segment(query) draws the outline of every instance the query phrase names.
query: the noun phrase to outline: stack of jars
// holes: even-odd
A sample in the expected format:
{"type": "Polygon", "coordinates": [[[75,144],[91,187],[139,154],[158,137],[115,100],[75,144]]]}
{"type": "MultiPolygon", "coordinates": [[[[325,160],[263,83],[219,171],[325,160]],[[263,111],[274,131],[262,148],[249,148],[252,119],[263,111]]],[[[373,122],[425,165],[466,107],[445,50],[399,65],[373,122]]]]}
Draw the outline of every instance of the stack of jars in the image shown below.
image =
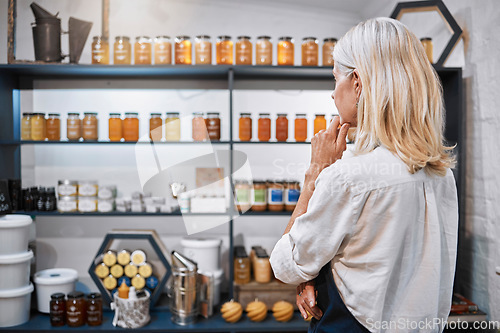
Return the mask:
{"type": "Polygon", "coordinates": [[[251,183],[245,180],[235,180],[235,189],[236,207],[240,212],[244,212],[248,210],[257,211],[265,211],[267,210],[277,212],[285,210],[290,211],[294,211],[300,195],[300,184],[296,181],[273,181],[275,180],[264,181],[256,180],[251,183]]]}
{"type": "Polygon", "coordinates": [[[21,140],[45,141],[43,140],[56,141],[60,141],[60,114],[56,113],[49,113],[47,117],[44,113],[24,113],[21,122],[21,140]]]}
{"type": "Polygon", "coordinates": [[[98,185],[97,181],[90,180],[90,181],[59,180],[57,189],[58,195],[57,207],[59,211],[63,213],[70,212],[74,212],[78,211],[84,213],[93,212],[97,212],[97,203],[98,185]]]}
{"type": "Polygon", "coordinates": [[[192,119],[192,139],[195,141],[219,141],[221,137],[221,124],[220,119],[219,112],[207,112],[205,118],[203,112],[194,112],[192,119]]]}
{"type": "Polygon", "coordinates": [[[66,324],[70,327],[79,327],[87,323],[88,326],[97,326],[102,325],[103,317],[103,307],[101,295],[98,293],[90,293],[85,297],[84,293],[77,291],[68,293],[66,301],[66,295],[63,293],[55,293],[51,295],[50,308],[50,320],[51,326],[58,327],[63,326],[66,324]]]}
{"type": "Polygon", "coordinates": [[[249,257],[243,246],[234,246],[234,282],[239,285],[248,283],[250,283],[252,274],[255,281],[259,283],[269,283],[272,279],[272,271],[268,255],[265,249],[260,246],[253,246],[249,257]]]}

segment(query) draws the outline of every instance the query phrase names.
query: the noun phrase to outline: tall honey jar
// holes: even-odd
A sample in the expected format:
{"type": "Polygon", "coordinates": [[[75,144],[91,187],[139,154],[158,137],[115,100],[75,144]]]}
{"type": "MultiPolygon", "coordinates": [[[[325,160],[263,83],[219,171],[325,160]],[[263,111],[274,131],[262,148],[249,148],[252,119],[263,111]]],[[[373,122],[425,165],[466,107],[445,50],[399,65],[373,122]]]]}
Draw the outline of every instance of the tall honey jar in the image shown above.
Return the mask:
{"type": "Polygon", "coordinates": [[[284,195],[284,183],[279,181],[268,181],[267,185],[268,197],[267,195],[268,205],[268,209],[271,211],[282,211],[285,207],[283,195],[284,195]]]}
{"type": "Polygon", "coordinates": [[[203,112],[195,112],[193,113],[192,124],[192,139],[195,141],[205,141],[207,138],[207,133],[206,124],[205,120],[203,116],[203,112]]]}
{"type": "Polygon", "coordinates": [[[31,119],[33,114],[31,113],[23,113],[23,116],[21,122],[21,140],[31,140],[31,119]]]}
{"type": "Polygon", "coordinates": [[[130,65],[131,63],[131,46],[129,37],[123,36],[116,36],[115,39],[113,51],[114,51],[113,58],[114,56],[113,60],[115,65],[123,64],[130,65]]]}
{"type": "Polygon", "coordinates": [[[95,36],[93,37],[92,48],[92,64],[102,64],[106,65],[109,64],[109,46],[108,39],[101,36],[95,36]]]}
{"type": "Polygon", "coordinates": [[[250,41],[250,37],[248,36],[239,36],[238,35],[237,40],[235,47],[236,61],[236,65],[252,65],[252,44],[250,41]]]}
{"type": "Polygon", "coordinates": [[[87,324],[90,326],[98,326],[102,324],[103,320],[103,308],[102,299],[100,293],[91,293],[87,296],[86,305],[86,314],[87,324]]]}
{"type": "Polygon", "coordinates": [[[252,137],[252,123],[251,114],[249,113],[240,113],[239,124],[239,140],[242,141],[250,141],[252,137]]]}
{"type": "Polygon", "coordinates": [[[288,122],[287,115],[285,114],[279,114],[276,116],[278,116],[276,120],[276,137],[277,141],[281,142],[285,142],[288,138],[288,122]]]}
{"type": "Polygon", "coordinates": [[[250,282],[251,275],[250,273],[251,267],[250,260],[243,246],[235,246],[233,252],[234,250],[234,282],[237,284],[245,284],[250,282]]]}
{"type": "Polygon", "coordinates": [[[45,114],[43,113],[33,113],[32,117],[31,118],[31,140],[37,141],[41,141],[45,140],[46,136],[46,123],[45,114]]]}
{"type": "Polygon", "coordinates": [[[171,40],[169,36],[158,36],[155,38],[154,49],[154,62],[156,65],[161,64],[172,64],[172,49],[171,40]]]}
{"type": "Polygon", "coordinates": [[[302,66],[318,66],[319,52],[319,48],[317,39],[314,37],[305,37],[307,38],[303,38],[302,45],[301,44],[302,56],[302,66]]]}
{"type": "Polygon", "coordinates": [[[119,141],[122,139],[123,135],[122,123],[121,114],[119,113],[110,113],[109,119],[108,122],[108,128],[109,140],[112,141],[119,141]]]}
{"type": "Polygon", "coordinates": [[[316,114],[316,116],[314,122],[314,135],[318,133],[318,132],[322,130],[326,130],[326,122],[325,115],[323,114],[316,114]]]}
{"type": "Polygon", "coordinates": [[[334,66],[333,54],[334,48],[337,42],[337,39],[333,38],[325,38],[323,41],[322,52],[323,62],[323,66],[334,66]]]}
{"type": "Polygon", "coordinates": [[[258,137],[259,141],[269,141],[271,136],[271,127],[270,114],[268,113],[261,113],[259,114],[258,125],[258,137]]]}
{"type": "Polygon", "coordinates": [[[433,47],[432,38],[426,37],[425,38],[421,38],[420,40],[425,50],[428,59],[432,64],[433,62],[433,47]]]}
{"type": "Polygon", "coordinates": [[[278,47],[278,65],[284,65],[293,66],[294,64],[294,42],[292,38],[293,37],[281,37],[279,38],[278,47]]]}
{"type": "Polygon", "coordinates": [[[177,36],[175,40],[175,64],[180,65],[180,64],[191,65],[192,61],[192,44],[189,36],[177,36]]]}
{"type": "Polygon", "coordinates": [[[161,113],[151,113],[150,118],[149,124],[150,126],[150,139],[153,141],[161,141],[162,137],[162,129],[163,121],[161,117],[161,113]]]}
{"type": "Polygon", "coordinates": [[[206,126],[208,137],[211,141],[220,141],[221,135],[221,124],[219,114],[219,112],[207,112],[206,125],[206,126]]]}
{"type": "Polygon", "coordinates": [[[152,64],[152,42],[150,37],[146,36],[138,36],[135,43],[134,48],[134,63],[138,65],[148,65],[152,64]]]}
{"type": "Polygon", "coordinates": [[[256,59],[256,65],[272,65],[272,44],[270,40],[272,38],[269,36],[259,36],[255,45],[256,59]]]}
{"type": "Polygon", "coordinates": [[[232,65],[233,63],[233,43],[230,36],[218,36],[217,38],[216,49],[216,63],[219,65],[232,65]]]}
{"type": "Polygon", "coordinates": [[[138,113],[134,112],[126,112],[125,114],[125,118],[123,121],[123,137],[125,141],[138,141],[139,137],[139,124],[138,113]]]}
{"type": "Polygon", "coordinates": [[[295,123],[295,138],[296,142],[305,142],[307,138],[307,121],[306,114],[296,114],[295,123]]]}
{"type": "Polygon", "coordinates": [[[97,113],[91,112],[85,112],[84,117],[82,121],[82,136],[85,142],[86,141],[97,141],[98,139],[98,124],[97,113]]]}
{"type": "Polygon", "coordinates": [[[255,180],[254,182],[253,180],[253,185],[251,199],[251,203],[252,205],[251,210],[254,211],[265,211],[267,208],[267,184],[265,181],[261,181],[255,180]]]}
{"type": "Polygon", "coordinates": [[[75,327],[84,326],[86,319],[86,302],[84,298],[84,293],[77,291],[73,291],[75,292],[71,292],[67,295],[66,308],[66,319],[68,327],[75,327]]]}
{"type": "Polygon", "coordinates": [[[165,137],[166,141],[179,141],[181,137],[181,128],[180,123],[179,112],[167,112],[166,114],[165,125],[165,137]]]}
{"type": "Polygon", "coordinates": [[[46,134],[47,140],[52,141],[59,141],[60,139],[60,114],[56,113],[49,113],[46,122],[46,134]]]}
{"type": "Polygon", "coordinates": [[[195,64],[199,65],[204,64],[208,65],[212,63],[212,44],[209,36],[205,35],[197,35],[195,41],[195,64]]]}
{"type": "Polygon", "coordinates": [[[69,141],[77,141],[81,138],[82,134],[82,124],[79,113],[68,113],[67,122],[67,137],[69,141]]]}

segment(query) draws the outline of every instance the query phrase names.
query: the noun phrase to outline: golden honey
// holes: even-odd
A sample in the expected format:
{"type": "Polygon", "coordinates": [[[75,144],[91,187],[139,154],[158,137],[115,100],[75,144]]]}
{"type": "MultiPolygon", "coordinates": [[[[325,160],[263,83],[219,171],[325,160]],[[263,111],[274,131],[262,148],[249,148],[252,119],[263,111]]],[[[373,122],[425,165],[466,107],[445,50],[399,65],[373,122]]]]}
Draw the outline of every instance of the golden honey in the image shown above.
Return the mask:
{"type": "Polygon", "coordinates": [[[94,38],[93,36],[92,49],[92,64],[102,64],[106,65],[109,64],[109,46],[108,39],[100,36],[95,36],[94,38]]]}
{"type": "Polygon", "coordinates": [[[121,36],[117,36],[116,38],[115,36],[115,41],[113,51],[114,51],[113,58],[114,64],[117,65],[123,64],[124,65],[130,65],[131,63],[131,46],[129,37],[121,36]]]}
{"type": "Polygon", "coordinates": [[[236,61],[236,65],[252,65],[252,44],[250,41],[250,37],[248,36],[239,36],[238,38],[237,36],[237,41],[235,47],[236,61]]]}
{"type": "Polygon", "coordinates": [[[172,64],[172,49],[171,40],[169,36],[158,36],[155,38],[154,49],[154,62],[156,65],[161,64],[172,64]]]}
{"type": "Polygon", "coordinates": [[[219,65],[232,65],[233,63],[233,43],[230,36],[218,36],[216,46],[216,63],[219,65]]]}
{"type": "Polygon", "coordinates": [[[281,37],[279,38],[278,47],[278,65],[282,65],[293,66],[294,64],[294,42],[292,38],[293,37],[281,37]]]}
{"type": "Polygon", "coordinates": [[[189,36],[177,36],[175,40],[175,64],[180,65],[182,64],[187,65],[191,65],[192,61],[192,44],[189,36]]]}
{"type": "Polygon", "coordinates": [[[317,38],[313,37],[307,37],[305,38],[304,38],[301,46],[302,56],[302,66],[318,66],[319,53],[318,48],[319,50],[317,38]]]}
{"type": "Polygon", "coordinates": [[[212,44],[210,40],[210,36],[204,35],[196,36],[195,43],[195,64],[199,65],[203,64],[207,65],[212,63],[212,44]]]}
{"type": "Polygon", "coordinates": [[[136,37],[136,41],[134,47],[134,63],[137,65],[148,65],[152,64],[152,43],[150,38],[146,36],[140,36],[136,37]]]}
{"type": "Polygon", "coordinates": [[[323,41],[322,52],[323,62],[323,66],[334,66],[333,53],[335,45],[336,45],[337,39],[333,38],[325,38],[323,41]]]}

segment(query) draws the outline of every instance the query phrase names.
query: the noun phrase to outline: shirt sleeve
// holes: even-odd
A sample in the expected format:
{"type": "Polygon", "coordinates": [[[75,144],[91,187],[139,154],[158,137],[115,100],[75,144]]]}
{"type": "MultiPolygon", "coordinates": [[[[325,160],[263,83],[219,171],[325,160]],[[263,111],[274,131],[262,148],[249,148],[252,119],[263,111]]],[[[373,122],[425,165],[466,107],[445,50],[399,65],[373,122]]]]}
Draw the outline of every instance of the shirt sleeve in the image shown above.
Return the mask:
{"type": "Polygon", "coordinates": [[[343,241],[351,234],[354,224],[354,217],[357,213],[359,196],[353,196],[348,184],[334,166],[332,166],[322,171],[315,183],[315,189],[307,207],[307,212],[296,219],[289,233],[282,236],[275,246],[271,254],[270,261],[275,277],[282,282],[297,285],[315,278],[323,266],[333,259],[341,247],[343,241]]]}

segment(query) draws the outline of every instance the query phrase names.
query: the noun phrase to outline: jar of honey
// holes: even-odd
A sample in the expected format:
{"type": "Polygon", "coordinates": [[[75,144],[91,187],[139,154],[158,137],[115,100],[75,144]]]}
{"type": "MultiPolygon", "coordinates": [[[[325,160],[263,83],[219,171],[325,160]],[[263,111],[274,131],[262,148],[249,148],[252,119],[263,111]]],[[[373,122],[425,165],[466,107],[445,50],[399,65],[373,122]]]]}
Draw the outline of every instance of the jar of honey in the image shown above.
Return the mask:
{"type": "Polygon", "coordinates": [[[248,181],[244,180],[236,180],[235,182],[234,189],[235,187],[236,205],[237,209],[241,212],[245,212],[246,211],[250,208],[251,204],[251,186],[248,181]]]}
{"type": "Polygon", "coordinates": [[[230,36],[218,36],[217,38],[216,49],[216,63],[219,65],[232,65],[233,63],[233,43],[230,36]]]}
{"type": "Polygon", "coordinates": [[[83,132],[82,134],[84,141],[97,141],[98,139],[98,124],[97,113],[91,112],[86,112],[85,111],[84,116],[82,123],[82,128],[83,132]]]}
{"type": "Polygon", "coordinates": [[[195,64],[199,65],[204,64],[208,65],[212,63],[212,44],[209,36],[205,35],[197,35],[195,41],[195,64]]]}
{"type": "Polygon", "coordinates": [[[64,326],[66,322],[66,302],[64,293],[55,293],[51,295],[50,306],[50,320],[51,326],[57,327],[64,326]]]}
{"type": "Polygon", "coordinates": [[[123,134],[121,114],[119,113],[110,113],[108,124],[109,140],[112,141],[121,141],[123,134]]]}
{"type": "Polygon", "coordinates": [[[32,113],[23,113],[23,116],[21,122],[21,140],[31,140],[31,123],[32,113]]]}
{"type": "Polygon", "coordinates": [[[249,258],[243,246],[235,246],[233,252],[234,250],[234,283],[239,284],[245,284],[250,282],[251,275],[250,272],[251,267],[249,258]]]}
{"type": "Polygon", "coordinates": [[[114,51],[114,64],[117,65],[122,64],[126,65],[130,65],[131,63],[131,46],[129,37],[123,36],[117,36],[116,38],[115,36],[114,51]]]}
{"type": "Polygon", "coordinates": [[[162,130],[163,121],[161,117],[161,113],[151,113],[150,118],[149,124],[150,126],[150,139],[153,141],[161,141],[162,137],[162,130]]]}
{"type": "Polygon", "coordinates": [[[288,122],[287,115],[285,114],[279,114],[276,116],[278,116],[276,120],[276,137],[277,141],[281,142],[285,142],[288,138],[288,122]]]}
{"type": "Polygon", "coordinates": [[[150,37],[146,36],[138,36],[135,43],[134,48],[134,63],[137,65],[152,65],[152,42],[150,37]]]}
{"type": "Polygon", "coordinates": [[[278,65],[284,65],[293,66],[294,64],[294,42],[292,38],[293,37],[281,37],[279,38],[278,47],[278,65]]]}
{"type": "Polygon", "coordinates": [[[192,61],[192,44],[189,36],[177,36],[175,40],[175,64],[179,65],[183,64],[187,65],[191,65],[192,61]]]}
{"type": "Polygon", "coordinates": [[[430,63],[433,63],[433,47],[432,38],[426,37],[425,38],[421,38],[420,40],[425,50],[425,52],[430,63]]]}
{"type": "Polygon", "coordinates": [[[221,135],[221,125],[220,121],[219,112],[207,112],[206,125],[207,132],[208,134],[208,138],[212,141],[220,141],[221,135]]]}
{"type": "Polygon", "coordinates": [[[284,193],[284,187],[283,182],[273,181],[268,181],[267,186],[268,196],[267,194],[268,204],[268,209],[271,211],[281,211],[285,208],[283,195],[284,193]]]}
{"type": "Polygon", "coordinates": [[[165,137],[166,141],[179,141],[181,137],[181,128],[180,123],[179,112],[167,112],[166,114],[165,125],[165,137]]]}
{"type": "Polygon", "coordinates": [[[156,65],[161,64],[172,64],[172,49],[171,40],[169,36],[158,36],[155,38],[154,49],[154,62],[156,65]]]}
{"type": "Polygon", "coordinates": [[[333,54],[334,48],[337,42],[337,39],[333,38],[325,38],[323,41],[322,53],[323,59],[323,66],[334,66],[333,54]]]}
{"type": "Polygon", "coordinates": [[[236,59],[236,65],[252,65],[252,44],[250,41],[250,37],[248,36],[239,36],[238,35],[237,40],[235,47],[236,59]]]}
{"type": "Polygon", "coordinates": [[[271,136],[271,127],[270,114],[268,113],[259,113],[258,126],[258,137],[259,141],[269,141],[271,136]]]}
{"type": "Polygon", "coordinates": [[[59,141],[60,139],[60,114],[56,113],[49,113],[46,122],[46,136],[49,141],[59,141]]]}
{"type": "Polygon", "coordinates": [[[45,114],[43,113],[33,113],[32,117],[31,118],[31,140],[38,141],[44,141],[46,137],[46,123],[45,114]]]}
{"type": "Polygon", "coordinates": [[[301,48],[302,50],[302,66],[318,66],[319,52],[318,40],[314,37],[304,37],[303,40],[301,48]]]}
{"type": "Polygon", "coordinates": [[[67,295],[66,308],[66,315],[67,325],[70,327],[78,327],[84,325],[86,320],[86,303],[84,298],[84,294],[81,292],[75,291],[71,292],[67,295]]]}
{"type": "Polygon", "coordinates": [[[239,124],[239,140],[242,141],[250,141],[252,137],[252,123],[251,114],[249,113],[240,113],[239,124]]]}
{"type": "Polygon", "coordinates": [[[258,248],[255,252],[255,258],[253,262],[253,268],[255,281],[259,283],[269,283],[271,280],[272,271],[270,263],[268,254],[266,252],[263,248],[258,248]]]}
{"type": "Polygon", "coordinates": [[[79,113],[68,113],[67,124],[67,137],[69,141],[77,141],[81,138],[82,134],[82,124],[79,113]]]}
{"type": "Polygon", "coordinates": [[[285,190],[284,194],[285,202],[285,209],[288,211],[293,211],[295,208],[297,204],[300,194],[300,187],[299,182],[295,181],[290,181],[285,183],[285,190]]]}
{"type": "Polygon", "coordinates": [[[205,141],[207,138],[207,132],[205,120],[203,116],[203,112],[195,112],[193,113],[192,124],[192,139],[195,141],[205,141]]]}
{"type": "Polygon", "coordinates": [[[92,48],[92,64],[101,64],[108,65],[109,63],[109,46],[108,39],[101,36],[95,36],[93,37],[92,48]]]}
{"type": "Polygon", "coordinates": [[[296,142],[305,142],[307,139],[307,121],[306,114],[296,114],[295,123],[295,138],[296,142]]]}
{"type": "Polygon", "coordinates": [[[139,137],[139,124],[138,113],[134,112],[126,112],[125,114],[125,118],[123,121],[123,137],[125,141],[138,141],[139,137]]]}
{"type": "Polygon", "coordinates": [[[87,324],[90,326],[98,326],[102,324],[103,318],[103,308],[102,299],[100,293],[93,292],[95,293],[91,293],[87,296],[86,307],[86,314],[87,324]]]}
{"type": "Polygon", "coordinates": [[[272,44],[270,40],[272,38],[269,36],[259,36],[258,38],[257,36],[256,48],[255,46],[256,52],[256,65],[272,65],[272,44]]]}
{"type": "Polygon", "coordinates": [[[267,186],[265,181],[260,181],[255,180],[253,183],[252,193],[251,198],[252,196],[252,200],[251,204],[252,204],[251,210],[254,211],[265,211],[267,208],[267,186]]]}
{"type": "Polygon", "coordinates": [[[318,133],[318,132],[322,130],[326,130],[326,122],[325,115],[323,114],[316,114],[316,116],[314,122],[314,135],[318,133]]]}

